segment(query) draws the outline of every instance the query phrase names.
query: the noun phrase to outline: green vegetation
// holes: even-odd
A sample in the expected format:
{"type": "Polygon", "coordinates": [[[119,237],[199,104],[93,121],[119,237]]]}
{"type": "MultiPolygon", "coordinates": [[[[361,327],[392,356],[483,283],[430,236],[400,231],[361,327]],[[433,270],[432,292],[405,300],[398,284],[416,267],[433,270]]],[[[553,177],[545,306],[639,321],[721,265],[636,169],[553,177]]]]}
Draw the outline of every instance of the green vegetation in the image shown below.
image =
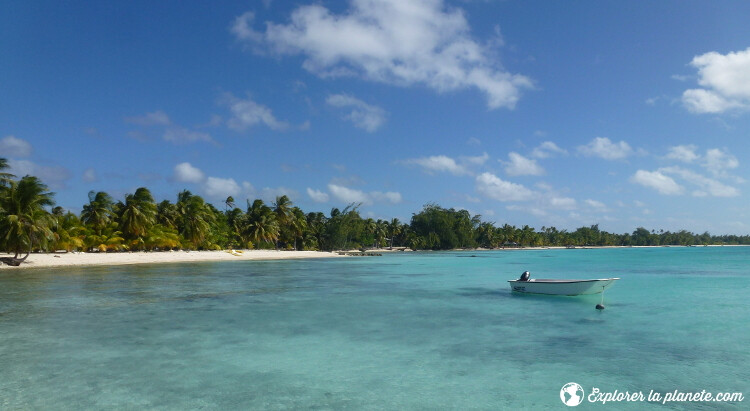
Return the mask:
{"type": "Polygon", "coordinates": [[[434,250],[483,247],[488,248],[538,246],[632,246],[732,244],[750,244],[750,236],[695,234],[684,230],[677,232],[651,231],[638,227],[633,233],[615,234],[600,230],[597,224],[570,232],[552,227],[543,227],[538,231],[526,225],[520,228],[506,224],[498,226],[464,210],[446,209],[434,204],[427,204],[405,224],[394,218],[390,221],[361,218],[357,204],[351,204],[343,209],[333,208],[328,216],[321,212],[305,213],[285,195],[277,197],[269,206],[259,199],[247,203],[245,211],[237,207],[232,196],[225,200],[222,211],[186,190],[179,193],[174,203],[167,200],[156,203],[150,191],[143,187],[125,196],[124,201],[116,201],[106,192],[90,192],[79,216],[54,206],[53,195],[38,178],[31,176],[18,178],[4,171],[8,168],[6,160],[0,157],[0,251],[14,254],[13,258],[2,258],[7,263],[21,263],[31,251],[73,250],[106,252],[132,250],[169,250],[173,249],[214,250],[229,248],[307,250],[333,250],[358,248],[403,247],[434,250]]]}

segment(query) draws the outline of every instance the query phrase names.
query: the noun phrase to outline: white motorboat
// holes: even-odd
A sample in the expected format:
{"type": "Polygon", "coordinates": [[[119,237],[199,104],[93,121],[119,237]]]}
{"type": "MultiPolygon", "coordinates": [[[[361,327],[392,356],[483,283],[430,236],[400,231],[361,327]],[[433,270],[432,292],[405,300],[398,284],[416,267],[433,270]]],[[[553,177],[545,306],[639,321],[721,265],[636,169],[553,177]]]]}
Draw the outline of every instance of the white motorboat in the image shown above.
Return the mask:
{"type": "Polygon", "coordinates": [[[557,295],[565,295],[570,296],[602,293],[606,289],[610,287],[618,278],[569,280],[563,279],[531,279],[528,271],[522,274],[521,279],[508,281],[512,291],[522,293],[557,295]]]}

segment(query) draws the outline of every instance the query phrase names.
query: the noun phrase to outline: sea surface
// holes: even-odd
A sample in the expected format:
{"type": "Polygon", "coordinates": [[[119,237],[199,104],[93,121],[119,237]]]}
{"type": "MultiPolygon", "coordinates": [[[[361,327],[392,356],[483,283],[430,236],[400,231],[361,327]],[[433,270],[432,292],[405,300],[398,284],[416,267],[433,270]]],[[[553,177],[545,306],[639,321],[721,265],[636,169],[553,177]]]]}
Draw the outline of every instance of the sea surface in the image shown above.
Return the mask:
{"type": "MultiPolygon", "coordinates": [[[[741,392],[750,397],[750,247],[653,248],[392,253],[379,257],[48,269],[0,270],[0,410],[73,410],[96,409],[167,410],[362,409],[404,410],[479,409],[567,409],[560,399],[560,388],[569,381],[580,384],[588,396],[594,387],[606,392],[741,392]],[[602,296],[563,297],[511,294],[507,282],[527,270],[536,278],[622,278],[604,294],[605,311],[594,309],[602,296]]],[[[576,409],[750,409],[750,398],[740,403],[583,403],[576,409]]]]}

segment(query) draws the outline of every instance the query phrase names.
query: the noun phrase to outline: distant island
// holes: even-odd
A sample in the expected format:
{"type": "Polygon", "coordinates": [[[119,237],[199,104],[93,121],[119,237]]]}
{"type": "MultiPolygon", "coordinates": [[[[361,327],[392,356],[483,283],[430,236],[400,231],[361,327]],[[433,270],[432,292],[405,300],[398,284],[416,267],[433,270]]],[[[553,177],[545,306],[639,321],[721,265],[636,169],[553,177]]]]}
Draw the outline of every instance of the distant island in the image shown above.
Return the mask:
{"type": "Polygon", "coordinates": [[[527,225],[519,228],[508,224],[498,226],[464,210],[447,209],[435,204],[427,204],[406,223],[396,218],[389,220],[362,218],[358,210],[359,204],[350,204],[343,209],[333,208],[328,215],[321,212],[304,212],[285,195],[278,196],[270,206],[260,199],[247,201],[244,210],[236,205],[233,197],[228,197],[220,209],[187,190],[180,192],[175,203],[166,200],[156,203],[149,189],[141,187],[117,201],[105,192],[90,192],[79,216],[54,204],[54,195],[41,180],[33,176],[17,177],[7,172],[8,166],[6,159],[0,158],[0,251],[13,255],[0,260],[10,265],[20,265],[31,252],[68,251],[100,252],[239,249],[325,251],[370,248],[407,247],[414,250],[443,250],[469,248],[612,246],[707,245],[750,245],[750,236],[698,234],[683,230],[677,232],[648,230],[641,226],[631,233],[615,234],[600,230],[597,224],[569,231],[547,226],[537,230],[527,225]]]}

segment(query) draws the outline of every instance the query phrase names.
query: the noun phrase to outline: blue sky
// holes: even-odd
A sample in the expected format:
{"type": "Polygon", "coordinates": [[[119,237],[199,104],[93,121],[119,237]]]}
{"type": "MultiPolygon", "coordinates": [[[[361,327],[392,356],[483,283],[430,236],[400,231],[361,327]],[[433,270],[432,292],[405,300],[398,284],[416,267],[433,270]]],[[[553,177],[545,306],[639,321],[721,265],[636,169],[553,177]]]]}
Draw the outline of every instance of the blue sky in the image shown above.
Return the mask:
{"type": "Polygon", "coordinates": [[[149,187],[158,199],[175,200],[179,190],[188,189],[219,205],[230,194],[242,205],[245,200],[287,194],[306,211],[324,211],[361,201],[364,217],[408,219],[426,203],[466,209],[494,223],[569,228],[598,223],[607,231],[628,232],[638,228],[750,234],[748,187],[750,81],[750,3],[742,1],[601,2],[385,0],[266,2],[3,2],[0,11],[0,156],[8,158],[16,175],[37,174],[55,190],[58,204],[78,212],[89,190],[104,190],[119,198],[141,186],[149,187]]]}

